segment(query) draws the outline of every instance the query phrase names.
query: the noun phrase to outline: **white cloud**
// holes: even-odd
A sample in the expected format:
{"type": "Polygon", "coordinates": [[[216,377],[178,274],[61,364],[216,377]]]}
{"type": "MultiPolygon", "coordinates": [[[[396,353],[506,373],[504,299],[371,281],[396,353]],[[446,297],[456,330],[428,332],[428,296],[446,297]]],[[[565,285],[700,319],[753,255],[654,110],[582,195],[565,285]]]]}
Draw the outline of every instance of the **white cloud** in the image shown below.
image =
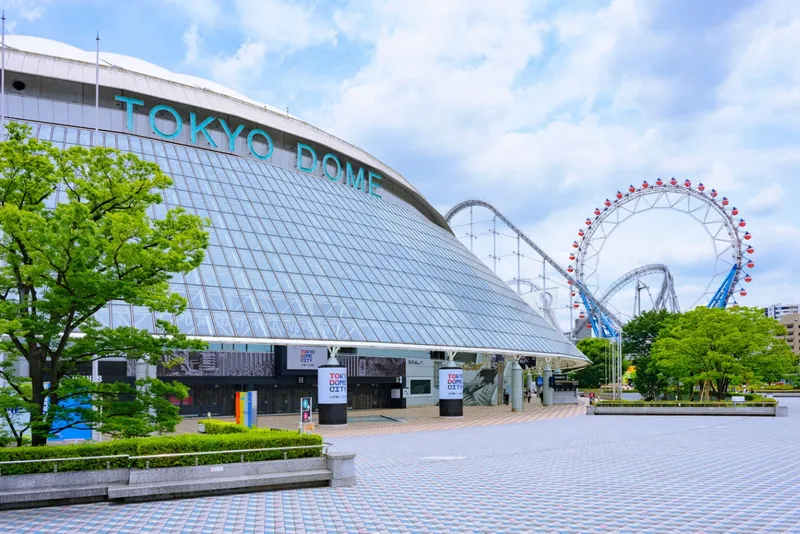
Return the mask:
{"type": "Polygon", "coordinates": [[[218,0],[167,0],[167,3],[172,4],[180,10],[184,17],[196,24],[198,23],[208,27],[214,26],[223,16],[223,10],[218,0]]]}
{"type": "MultiPolygon", "coordinates": [[[[329,5],[287,0],[231,0],[231,10],[214,1],[170,0],[187,6],[190,24],[184,36],[187,62],[207,71],[216,81],[239,88],[258,83],[266,60],[322,46],[334,57],[339,39],[360,47],[357,66],[354,58],[336,56],[352,75],[335,79],[323,70],[308,73],[323,94],[317,106],[302,102],[305,87],[292,87],[275,97],[293,101],[299,90],[297,107],[316,124],[386,160],[416,184],[438,206],[449,206],[467,196],[486,199],[498,206],[564,265],[578,226],[595,206],[629,184],[671,175],[715,188],[741,209],[755,238],[757,267],[746,303],[766,304],[788,293],[780,265],[800,263],[800,252],[786,243],[798,230],[790,200],[800,197],[800,184],[794,185],[794,171],[800,163],[800,53],[800,14],[789,1],[765,0],[738,13],[717,7],[720,20],[708,27],[696,27],[692,12],[662,13],[672,2],[613,0],[604,8],[567,8],[551,14],[552,2],[506,0],[501,8],[483,0],[384,0],[351,0],[332,13],[329,5]],[[222,28],[235,31],[243,43],[233,55],[203,54],[203,39],[222,28]],[[687,36],[699,42],[684,45],[687,36]]],[[[664,262],[672,268],[684,305],[706,289],[702,265],[711,253],[692,220],[660,225],[646,218],[623,225],[605,249],[601,272],[605,283],[643,262],[664,262]]],[[[516,276],[513,238],[499,263],[503,278],[516,276]]],[[[491,252],[483,242],[475,251],[486,260],[491,252]]],[[[531,259],[528,270],[539,270],[531,259]]]]}
{"type": "Polygon", "coordinates": [[[6,8],[9,12],[10,17],[18,16],[23,19],[29,22],[32,22],[41,18],[46,13],[46,5],[50,3],[50,0],[8,0],[6,3],[6,8]]]}
{"type": "Polygon", "coordinates": [[[279,57],[312,46],[328,43],[335,44],[338,30],[336,23],[323,19],[313,5],[289,0],[235,0],[225,3],[219,0],[167,0],[176,7],[190,24],[181,36],[185,47],[184,63],[198,70],[206,71],[213,80],[236,89],[244,90],[248,87],[257,92],[265,93],[255,87],[256,77],[262,72],[267,56],[279,57]],[[242,41],[235,53],[229,54],[204,51],[203,42],[215,32],[232,32],[242,41]]]}
{"type": "Polygon", "coordinates": [[[335,42],[336,36],[335,25],[317,15],[318,10],[314,4],[284,0],[235,0],[234,3],[240,29],[250,39],[264,42],[270,51],[289,52],[320,44],[335,42]]]}
{"type": "Polygon", "coordinates": [[[8,33],[15,33],[17,25],[21,19],[29,22],[33,22],[43,17],[46,12],[46,6],[51,3],[51,0],[6,0],[4,10],[7,14],[5,28],[8,33]]]}
{"type": "Polygon", "coordinates": [[[354,78],[344,83],[337,104],[331,111],[330,122],[345,134],[364,135],[371,129],[415,129],[428,141],[437,141],[436,130],[453,128],[453,133],[468,133],[481,125],[491,125],[512,103],[512,94],[508,89],[515,77],[531,59],[538,57],[542,51],[542,23],[530,23],[524,2],[506,2],[501,10],[484,2],[447,0],[428,4],[420,11],[396,0],[383,3],[375,21],[381,33],[374,45],[374,57],[354,78]],[[465,123],[470,125],[459,132],[456,126],[465,123]]]}
{"type": "Polygon", "coordinates": [[[198,32],[198,27],[197,23],[192,23],[188,29],[182,34],[182,39],[186,48],[185,53],[184,62],[189,65],[197,63],[199,56],[199,48],[201,43],[201,39],[198,32]]]}
{"type": "MultiPolygon", "coordinates": [[[[629,184],[668,176],[687,177],[717,189],[739,207],[755,237],[757,268],[745,304],[766,304],[785,295],[785,278],[775,275],[777,257],[788,263],[800,263],[800,251],[773,237],[778,224],[794,229],[792,198],[800,198],[793,174],[800,161],[800,89],[800,18],[790,2],[767,0],[715,25],[712,36],[724,41],[723,52],[702,57],[702,51],[689,49],[683,57],[674,52],[681,35],[669,29],[657,2],[617,0],[604,9],[564,12],[548,18],[538,14],[536,3],[506,2],[501,10],[486,2],[440,1],[416,10],[413,2],[388,1],[370,4],[355,0],[333,18],[343,35],[365,41],[373,51],[371,59],[341,85],[337,95],[317,114],[323,126],[383,158],[392,157],[398,139],[411,156],[392,163],[438,205],[450,205],[464,198],[448,192],[448,187],[495,203],[558,260],[565,260],[579,223],[603,199],[629,184]],[[433,181],[414,157],[447,159],[433,181]],[[688,74],[674,71],[696,60],[708,64],[688,74]],[[690,84],[704,94],[683,93],[690,84]]],[[[693,302],[706,286],[699,264],[713,256],[707,238],[700,238],[695,224],[690,220],[660,229],[653,221],[643,233],[635,221],[620,229],[620,241],[608,244],[602,270],[607,281],[642,262],[664,262],[672,267],[683,303],[693,302]]],[[[515,258],[498,262],[504,278],[516,276],[515,258]]],[[[485,260],[491,253],[491,239],[475,248],[485,260]]],[[[688,29],[700,36],[711,29],[688,29]]]]}
{"type": "Polygon", "coordinates": [[[253,77],[257,77],[261,72],[267,51],[266,45],[262,42],[244,42],[233,56],[219,56],[211,60],[210,69],[213,79],[225,85],[236,89],[241,88],[246,84],[246,80],[252,81],[253,77]]]}
{"type": "Polygon", "coordinates": [[[745,207],[751,213],[757,213],[774,209],[780,205],[785,199],[786,192],[779,183],[773,183],[757,192],[753,197],[746,202],[745,207]]]}

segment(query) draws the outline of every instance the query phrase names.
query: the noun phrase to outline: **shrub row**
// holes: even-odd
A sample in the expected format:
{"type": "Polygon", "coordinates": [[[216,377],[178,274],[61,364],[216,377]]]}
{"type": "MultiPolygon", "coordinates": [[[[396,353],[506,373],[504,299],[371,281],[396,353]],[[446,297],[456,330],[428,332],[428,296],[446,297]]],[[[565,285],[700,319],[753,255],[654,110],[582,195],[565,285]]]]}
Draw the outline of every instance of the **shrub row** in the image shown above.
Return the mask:
{"type": "Polygon", "coordinates": [[[777,384],[773,385],[767,385],[756,388],[757,391],[800,391],[800,386],[793,385],[789,384],[777,384]]]}
{"type": "Polygon", "coordinates": [[[245,433],[249,432],[251,429],[243,425],[237,424],[233,422],[229,422],[211,419],[204,419],[197,422],[204,425],[204,432],[207,434],[222,434],[245,433]]]}
{"type": "Polygon", "coordinates": [[[771,400],[759,394],[749,393],[745,394],[739,393],[735,393],[731,394],[726,394],[726,401],[727,401],[734,396],[744,396],[745,401],[757,401],[768,402],[771,400]]]}
{"type": "Polygon", "coordinates": [[[777,402],[773,399],[762,399],[764,400],[740,403],[711,401],[689,401],[685,400],[679,401],[657,401],[647,402],[643,401],[607,400],[599,400],[596,405],[609,406],[640,407],[674,407],[678,406],[685,407],[732,407],[737,406],[760,407],[773,407],[777,402]]]}
{"type": "Polygon", "coordinates": [[[56,445],[37,447],[9,447],[0,449],[0,462],[5,461],[35,460],[53,458],[73,458],[103,456],[127,455],[121,458],[110,459],[28,463],[7,465],[0,465],[0,474],[5,475],[40,473],[52,473],[56,463],[59,472],[64,471],[94,470],[105,469],[110,465],[111,468],[124,468],[129,466],[128,456],[136,455],[137,450],[136,439],[121,440],[107,442],[70,445],[56,445]]]}
{"type": "MultiPolygon", "coordinates": [[[[318,457],[322,452],[322,437],[314,434],[302,434],[292,431],[253,430],[247,433],[207,435],[189,434],[140,438],[74,445],[59,445],[36,447],[5,448],[0,450],[0,462],[41,459],[120,455],[127,455],[122,458],[103,460],[84,460],[0,465],[0,475],[10,475],[54,472],[54,462],[59,472],[66,471],[99,470],[109,468],[146,468],[148,460],[135,460],[128,457],[193,452],[204,452],[318,445],[318,447],[285,451],[286,458],[318,457]]],[[[219,454],[149,459],[150,468],[160,467],[193,466],[197,458],[198,465],[205,465],[246,461],[284,459],[284,451],[263,451],[228,454],[219,454]]]]}
{"type": "MultiPolygon", "coordinates": [[[[240,462],[243,456],[245,461],[255,461],[279,459],[286,458],[318,457],[321,453],[322,437],[318,435],[302,434],[292,431],[275,431],[253,430],[245,433],[209,435],[186,434],[153,439],[145,439],[140,442],[137,455],[150,455],[191,452],[206,452],[230,450],[239,450],[321,445],[317,448],[299,449],[284,451],[269,451],[223,454],[212,454],[167,458],[149,459],[150,468],[159,467],[192,466],[197,461],[198,465],[205,465],[240,462]]],[[[145,468],[148,460],[133,460],[130,467],[145,468]]]]}

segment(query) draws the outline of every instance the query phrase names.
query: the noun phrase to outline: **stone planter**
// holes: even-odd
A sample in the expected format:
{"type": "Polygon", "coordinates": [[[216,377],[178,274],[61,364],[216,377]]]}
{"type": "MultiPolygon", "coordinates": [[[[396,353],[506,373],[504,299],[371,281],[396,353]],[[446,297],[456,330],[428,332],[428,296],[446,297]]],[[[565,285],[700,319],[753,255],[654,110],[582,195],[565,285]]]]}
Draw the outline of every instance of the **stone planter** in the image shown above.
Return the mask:
{"type": "Polygon", "coordinates": [[[591,411],[587,408],[587,414],[600,415],[698,415],[707,416],[711,415],[722,416],[777,416],[778,406],[734,406],[730,407],[722,406],[715,407],[679,406],[605,406],[601,404],[593,406],[591,411]]]}
{"type": "Polygon", "coordinates": [[[46,506],[56,504],[69,504],[106,500],[108,487],[113,484],[128,484],[130,469],[119,469],[99,470],[0,476],[0,509],[23,508],[34,506],[46,506]]]}
{"type": "Polygon", "coordinates": [[[191,497],[253,491],[276,490],[316,486],[347,487],[356,485],[355,454],[343,453],[329,453],[320,457],[283,460],[273,460],[184,467],[141,469],[117,469],[0,476],[0,510],[111,500],[119,502],[191,497]]]}

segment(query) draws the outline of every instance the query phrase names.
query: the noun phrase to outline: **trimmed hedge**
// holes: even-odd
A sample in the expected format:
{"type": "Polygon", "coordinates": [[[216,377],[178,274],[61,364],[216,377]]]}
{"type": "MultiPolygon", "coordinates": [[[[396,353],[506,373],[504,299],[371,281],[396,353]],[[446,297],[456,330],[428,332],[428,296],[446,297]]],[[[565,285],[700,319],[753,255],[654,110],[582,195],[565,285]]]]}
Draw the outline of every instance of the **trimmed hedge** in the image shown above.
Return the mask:
{"type": "Polygon", "coordinates": [[[252,430],[244,425],[237,424],[233,422],[229,422],[211,419],[206,419],[204,420],[199,420],[198,424],[204,424],[204,433],[209,434],[223,434],[246,433],[252,430]]]}
{"type": "MultiPolygon", "coordinates": [[[[137,452],[137,439],[120,440],[106,442],[69,445],[54,445],[38,447],[9,447],[0,449],[0,461],[34,460],[52,458],[66,458],[121,455],[134,456],[137,452]]],[[[7,475],[42,473],[53,473],[55,464],[59,471],[101,470],[107,468],[110,462],[111,468],[128,468],[130,463],[127,457],[104,460],[85,460],[50,462],[41,462],[5,465],[0,465],[0,474],[7,475]]]]}
{"type": "Polygon", "coordinates": [[[643,401],[605,400],[599,400],[595,405],[604,406],[637,407],[675,407],[679,406],[684,407],[732,407],[736,406],[759,407],[773,407],[776,403],[775,399],[764,399],[760,401],[746,402],[740,403],[711,401],[712,402],[680,401],[655,401],[647,402],[643,401]]]}
{"type": "Polygon", "coordinates": [[[760,394],[748,393],[747,394],[741,393],[735,393],[731,394],[726,394],[726,401],[730,401],[733,396],[743,396],[747,402],[753,401],[766,402],[770,402],[770,399],[765,397],[760,394]]]}
{"type": "MultiPolygon", "coordinates": [[[[151,468],[160,467],[193,466],[197,458],[198,465],[204,465],[240,462],[243,454],[245,461],[254,461],[283,459],[285,451],[287,459],[321,456],[322,437],[314,434],[301,434],[291,431],[267,431],[253,430],[245,433],[209,435],[186,434],[156,438],[142,439],[139,444],[137,455],[149,455],[209,451],[254,449],[298,446],[321,445],[317,448],[282,451],[270,451],[227,454],[216,454],[154,459],[148,460],[151,468]]],[[[145,468],[147,460],[133,460],[130,467],[145,468]]]]}
{"type": "Polygon", "coordinates": [[[775,391],[795,391],[800,392],[800,387],[795,385],[785,384],[780,385],[767,385],[755,388],[757,392],[758,391],[766,391],[770,392],[775,391]]]}
{"type": "MultiPolygon", "coordinates": [[[[119,455],[135,456],[210,451],[236,450],[315,445],[320,447],[285,451],[287,458],[319,457],[322,452],[322,437],[314,434],[301,434],[291,431],[253,430],[247,433],[206,435],[188,434],[173,436],[160,436],[75,445],[57,445],[38,447],[0,448],[0,461],[32,460],[37,459],[119,455]]],[[[244,461],[254,461],[280,459],[284,458],[284,451],[266,451],[249,453],[219,454],[153,459],[149,460],[149,467],[194,466],[196,458],[198,465],[204,465],[239,462],[244,454],[244,461]]],[[[58,472],[108,469],[107,460],[87,460],[83,461],[47,462],[0,465],[0,474],[7,475],[42,473],[52,473],[57,462],[58,472]]],[[[109,459],[111,468],[145,468],[148,460],[133,460],[126,458],[109,459]]]]}

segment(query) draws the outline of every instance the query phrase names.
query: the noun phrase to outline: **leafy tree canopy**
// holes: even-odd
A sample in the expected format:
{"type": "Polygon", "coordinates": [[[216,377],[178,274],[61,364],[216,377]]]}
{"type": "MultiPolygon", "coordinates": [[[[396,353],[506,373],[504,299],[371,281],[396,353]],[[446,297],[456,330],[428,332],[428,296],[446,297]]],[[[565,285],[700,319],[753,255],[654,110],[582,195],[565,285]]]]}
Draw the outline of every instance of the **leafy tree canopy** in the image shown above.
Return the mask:
{"type": "Polygon", "coordinates": [[[651,310],[642,313],[624,325],[623,332],[623,352],[632,360],[636,370],[633,380],[634,387],[646,399],[656,398],[664,389],[667,385],[667,381],[651,363],[651,348],[661,332],[676,320],[679,314],[672,314],[665,310],[655,311],[651,310]]]}
{"type": "Polygon", "coordinates": [[[699,307],[678,317],[670,327],[659,335],[652,348],[653,363],[661,375],[684,383],[695,384],[707,380],[718,400],[723,400],[730,385],[743,383],[752,380],[775,380],[790,373],[796,368],[797,358],[785,342],[775,336],[785,334],[786,330],[777,320],[766,317],[760,309],[743,307],[728,309],[699,307]]]}
{"type": "Polygon", "coordinates": [[[581,388],[597,388],[604,384],[607,380],[606,373],[606,368],[610,359],[609,352],[611,345],[609,339],[597,338],[585,338],[578,341],[576,345],[578,349],[592,361],[592,365],[583,368],[575,372],[573,376],[579,383],[581,388]]]}
{"type": "MultiPolygon", "coordinates": [[[[86,401],[92,409],[70,412],[96,428],[126,435],[140,434],[172,426],[177,422],[177,410],[157,402],[164,394],[186,395],[185,387],[149,381],[136,389],[126,385],[94,384],[77,376],[78,366],[102,358],[121,357],[155,363],[176,348],[201,349],[205,344],[185,338],[170,322],[158,321],[159,335],[127,326],[109,328],[94,318],[97,311],[116,300],[166,314],[179,314],[185,309],[185,299],[169,292],[170,273],[185,273],[200,266],[208,241],[204,220],[180,209],[170,209],[162,220],[153,220],[147,215],[152,205],[161,202],[161,192],[173,183],[155,164],[108,148],[71,147],[63,151],[30,136],[30,127],[12,123],[8,127],[9,140],[0,144],[0,335],[0,351],[6,354],[0,372],[7,385],[0,394],[3,406],[15,405],[29,411],[33,445],[43,445],[50,434],[76,424],[77,418],[63,413],[63,400],[86,401]],[[27,359],[30,379],[16,376],[13,371],[17,359],[27,359]],[[127,405],[122,399],[136,397],[127,405]]],[[[6,409],[6,425],[14,425],[6,409]]]]}
{"type": "Polygon", "coordinates": [[[678,316],[665,310],[653,311],[655,310],[649,310],[642,313],[625,324],[623,328],[623,353],[629,357],[635,362],[639,358],[643,356],[649,356],[652,345],[663,330],[671,325],[678,316]]]}

